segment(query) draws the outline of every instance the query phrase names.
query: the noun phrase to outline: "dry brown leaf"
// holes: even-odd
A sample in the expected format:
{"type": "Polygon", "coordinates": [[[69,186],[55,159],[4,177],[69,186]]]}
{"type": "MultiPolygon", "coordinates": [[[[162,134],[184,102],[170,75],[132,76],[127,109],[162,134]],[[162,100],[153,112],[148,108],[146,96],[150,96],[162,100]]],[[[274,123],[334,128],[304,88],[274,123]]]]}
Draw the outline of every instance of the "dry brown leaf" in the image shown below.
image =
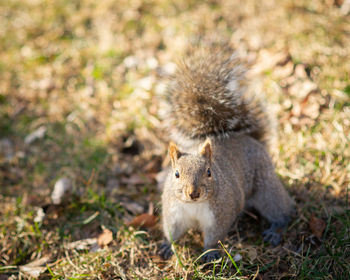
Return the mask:
{"type": "Polygon", "coordinates": [[[24,273],[25,274],[30,277],[37,278],[48,268],[40,266],[33,267],[35,266],[20,266],[20,271],[24,273]]]}
{"type": "Polygon", "coordinates": [[[292,111],[291,111],[293,116],[297,117],[298,119],[301,115],[301,108],[302,110],[300,103],[294,103],[293,106],[292,111]]]}
{"type": "Polygon", "coordinates": [[[129,226],[140,227],[142,226],[145,227],[149,228],[154,226],[157,222],[157,217],[151,214],[145,213],[135,217],[132,221],[128,223],[129,226]]]}
{"type": "Polygon", "coordinates": [[[277,52],[271,52],[264,49],[259,52],[259,57],[257,63],[256,63],[251,71],[252,73],[257,74],[261,73],[267,69],[271,69],[276,65],[284,66],[288,61],[289,61],[290,57],[289,53],[285,51],[277,52]]]}
{"type": "Polygon", "coordinates": [[[324,100],[320,100],[320,98],[318,98],[314,95],[310,94],[301,102],[302,112],[302,114],[306,116],[312,118],[310,119],[315,119],[319,116],[320,112],[320,103],[321,105],[324,100]]]}
{"type": "Polygon", "coordinates": [[[317,84],[309,80],[302,80],[304,81],[299,81],[294,83],[288,90],[291,95],[299,99],[303,99],[310,93],[318,89],[317,84]]]}
{"type": "Polygon", "coordinates": [[[321,239],[323,232],[326,226],[326,224],[323,220],[318,218],[313,215],[315,214],[313,214],[310,219],[309,226],[313,234],[319,239],[321,239]]]}
{"type": "Polygon", "coordinates": [[[302,64],[298,64],[297,66],[296,64],[295,71],[295,76],[302,79],[306,79],[307,78],[307,74],[305,68],[306,67],[302,64]]]}
{"type": "Polygon", "coordinates": [[[101,234],[100,233],[97,239],[97,242],[100,247],[102,247],[106,246],[113,241],[113,234],[110,230],[105,228],[101,234]]]}
{"type": "Polygon", "coordinates": [[[282,66],[279,66],[275,67],[274,71],[274,75],[279,78],[284,78],[288,77],[293,74],[294,65],[292,61],[289,61],[288,63],[282,66]]]}
{"type": "Polygon", "coordinates": [[[37,278],[41,275],[40,274],[46,271],[47,267],[46,266],[42,266],[48,263],[51,257],[47,255],[41,258],[22,266],[19,266],[20,271],[28,276],[32,277],[37,278]]]}
{"type": "Polygon", "coordinates": [[[256,260],[257,256],[257,252],[255,248],[253,247],[252,247],[248,249],[248,255],[250,263],[252,263],[256,260]]]}
{"type": "Polygon", "coordinates": [[[302,111],[304,115],[312,119],[317,119],[320,113],[320,105],[316,103],[309,103],[304,107],[302,111]]]}
{"type": "Polygon", "coordinates": [[[68,199],[71,194],[73,187],[73,183],[71,179],[63,177],[56,181],[55,186],[54,184],[54,189],[51,195],[52,202],[57,205],[62,203],[63,202],[68,199]]]}
{"type": "Polygon", "coordinates": [[[97,243],[97,238],[87,238],[89,239],[84,239],[68,243],[69,244],[67,244],[63,246],[67,249],[86,250],[88,249],[92,246],[97,243]]]}
{"type": "Polygon", "coordinates": [[[293,106],[291,112],[291,116],[295,117],[297,119],[292,119],[291,122],[292,124],[297,125],[297,124],[301,126],[304,125],[310,125],[312,124],[312,120],[314,120],[318,118],[320,114],[320,107],[322,103],[323,100],[320,101],[320,98],[316,98],[316,96],[311,93],[310,93],[300,102],[297,101],[293,102],[293,106]]]}

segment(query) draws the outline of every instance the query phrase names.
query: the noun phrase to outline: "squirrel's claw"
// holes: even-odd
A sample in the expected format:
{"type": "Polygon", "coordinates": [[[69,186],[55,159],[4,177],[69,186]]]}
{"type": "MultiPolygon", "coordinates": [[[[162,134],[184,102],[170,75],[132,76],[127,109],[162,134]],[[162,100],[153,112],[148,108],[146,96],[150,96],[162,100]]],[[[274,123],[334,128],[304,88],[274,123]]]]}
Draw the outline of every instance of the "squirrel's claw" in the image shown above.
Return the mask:
{"type": "Polygon", "coordinates": [[[211,251],[202,256],[201,261],[202,259],[202,262],[206,263],[214,261],[220,258],[221,256],[220,252],[217,250],[213,251],[211,251]]]}
{"type": "Polygon", "coordinates": [[[165,260],[169,259],[173,254],[173,252],[171,248],[171,244],[167,243],[169,242],[164,242],[160,245],[159,250],[159,255],[165,260]]]}
{"type": "Polygon", "coordinates": [[[263,240],[270,243],[274,246],[276,246],[280,244],[282,237],[281,239],[281,234],[274,231],[270,229],[263,231],[263,240]]]}

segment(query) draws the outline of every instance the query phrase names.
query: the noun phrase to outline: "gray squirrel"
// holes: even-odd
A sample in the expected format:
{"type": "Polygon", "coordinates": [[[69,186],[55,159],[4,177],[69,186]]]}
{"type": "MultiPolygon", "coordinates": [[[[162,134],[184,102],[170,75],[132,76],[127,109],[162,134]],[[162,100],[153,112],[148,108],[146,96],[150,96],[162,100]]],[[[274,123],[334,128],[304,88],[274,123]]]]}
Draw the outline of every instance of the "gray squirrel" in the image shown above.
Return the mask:
{"type": "MultiPolygon", "coordinates": [[[[244,67],[231,48],[222,44],[206,44],[191,47],[179,65],[167,92],[168,115],[167,120],[172,140],[168,150],[172,166],[164,170],[166,176],[160,183],[162,190],[162,220],[163,230],[166,240],[160,247],[159,253],[166,260],[172,255],[171,242],[178,240],[190,228],[199,228],[204,234],[204,251],[218,247],[218,241],[225,238],[232,224],[245,207],[253,207],[272,224],[263,234],[264,240],[278,246],[281,240],[281,235],[278,230],[286,227],[294,208],[294,203],[276,175],[266,146],[271,134],[270,124],[262,103],[248,93],[244,67]]],[[[210,250],[201,259],[206,262],[220,258],[220,251],[210,250]]]]}

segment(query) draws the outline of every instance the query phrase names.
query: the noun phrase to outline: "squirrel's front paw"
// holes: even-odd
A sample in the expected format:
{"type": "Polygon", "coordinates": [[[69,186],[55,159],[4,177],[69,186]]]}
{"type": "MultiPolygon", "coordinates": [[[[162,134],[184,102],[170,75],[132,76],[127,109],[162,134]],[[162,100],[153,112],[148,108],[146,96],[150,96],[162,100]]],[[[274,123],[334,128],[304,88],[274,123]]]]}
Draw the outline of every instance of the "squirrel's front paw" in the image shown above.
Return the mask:
{"type": "Polygon", "coordinates": [[[213,250],[215,251],[211,251],[202,256],[201,260],[205,263],[214,261],[220,258],[221,256],[220,252],[217,250],[213,250]]]}
{"type": "Polygon", "coordinates": [[[277,232],[273,231],[269,229],[263,232],[263,240],[270,243],[274,246],[276,246],[280,244],[282,237],[281,239],[281,234],[277,232]]]}
{"type": "Polygon", "coordinates": [[[168,242],[164,242],[160,245],[159,250],[159,255],[165,260],[169,259],[173,254],[173,252],[171,248],[171,244],[168,242]]]}

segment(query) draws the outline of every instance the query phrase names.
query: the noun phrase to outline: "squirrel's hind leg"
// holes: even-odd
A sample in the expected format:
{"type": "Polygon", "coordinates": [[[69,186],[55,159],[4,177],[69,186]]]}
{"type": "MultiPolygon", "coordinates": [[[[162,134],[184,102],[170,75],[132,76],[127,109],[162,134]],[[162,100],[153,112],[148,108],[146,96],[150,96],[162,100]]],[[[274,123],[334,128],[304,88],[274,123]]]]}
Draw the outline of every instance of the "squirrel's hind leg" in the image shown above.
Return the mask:
{"type": "Polygon", "coordinates": [[[287,226],[291,216],[294,211],[294,203],[280,181],[275,174],[274,169],[271,163],[267,164],[265,162],[264,166],[256,171],[255,184],[255,188],[254,193],[247,202],[247,204],[253,207],[264,217],[269,221],[271,225],[269,229],[265,230],[263,234],[264,241],[269,242],[275,246],[279,244],[282,239],[280,231],[287,226]]]}

